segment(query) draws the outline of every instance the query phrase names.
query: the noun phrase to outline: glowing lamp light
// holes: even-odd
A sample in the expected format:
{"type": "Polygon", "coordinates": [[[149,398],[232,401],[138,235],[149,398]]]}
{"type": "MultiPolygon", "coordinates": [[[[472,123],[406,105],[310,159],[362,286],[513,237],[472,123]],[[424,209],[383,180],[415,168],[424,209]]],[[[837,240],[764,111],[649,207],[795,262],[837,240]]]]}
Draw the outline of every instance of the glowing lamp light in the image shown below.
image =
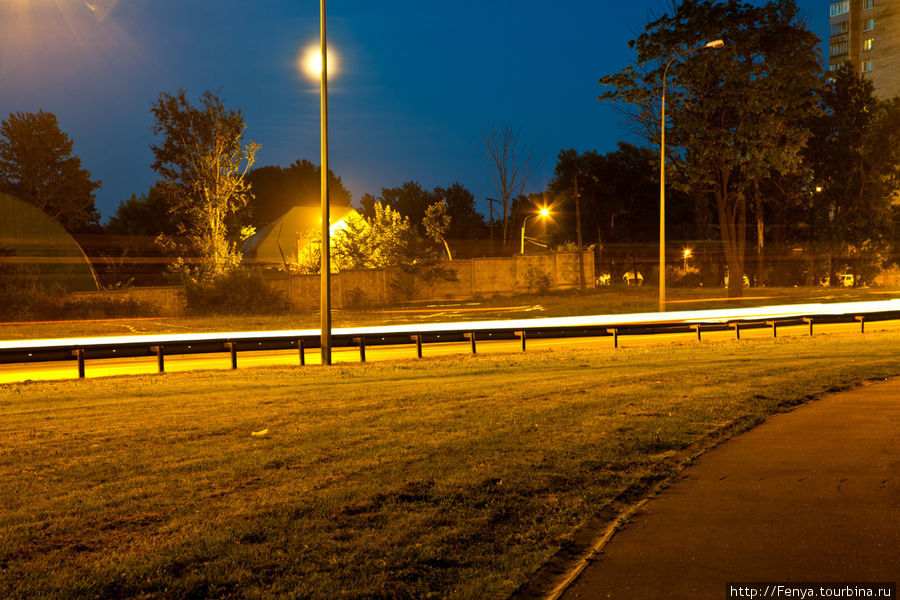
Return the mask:
{"type": "MultiPolygon", "coordinates": [[[[319,45],[314,45],[306,48],[302,51],[297,61],[297,68],[310,78],[318,81],[321,76],[322,70],[322,58],[319,45]]],[[[327,52],[329,79],[337,72],[338,66],[337,58],[335,53],[330,47],[327,52]]]]}
{"type": "Polygon", "coordinates": [[[539,213],[541,217],[546,217],[548,216],[550,211],[549,210],[549,209],[545,207],[541,209],[539,213]]]}

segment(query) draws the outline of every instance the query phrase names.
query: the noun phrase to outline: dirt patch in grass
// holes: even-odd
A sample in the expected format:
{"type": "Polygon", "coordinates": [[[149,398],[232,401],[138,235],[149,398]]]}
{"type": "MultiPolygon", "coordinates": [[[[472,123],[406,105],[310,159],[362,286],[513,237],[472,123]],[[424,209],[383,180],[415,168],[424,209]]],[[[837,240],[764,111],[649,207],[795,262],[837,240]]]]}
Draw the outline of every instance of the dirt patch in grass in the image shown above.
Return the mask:
{"type": "Polygon", "coordinates": [[[666,477],[672,469],[668,459],[698,439],[737,419],[755,420],[827,390],[900,373],[897,333],[856,335],[627,349],[614,352],[563,351],[295,369],[253,369],[1,386],[0,395],[0,588],[11,596],[62,598],[199,597],[301,598],[504,598],[525,582],[593,516],[602,513],[619,494],[638,483],[666,477]]]}

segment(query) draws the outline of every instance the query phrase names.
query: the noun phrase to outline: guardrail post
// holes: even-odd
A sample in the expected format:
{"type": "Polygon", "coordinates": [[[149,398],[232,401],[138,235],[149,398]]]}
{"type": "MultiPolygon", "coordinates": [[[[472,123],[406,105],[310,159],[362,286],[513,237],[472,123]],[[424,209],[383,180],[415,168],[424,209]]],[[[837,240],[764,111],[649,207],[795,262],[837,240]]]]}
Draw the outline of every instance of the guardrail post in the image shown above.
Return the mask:
{"type": "Polygon", "coordinates": [[[305,366],[305,342],[303,338],[299,338],[297,342],[298,350],[299,362],[300,366],[305,366]]]}
{"type": "Polygon", "coordinates": [[[522,352],[526,352],[526,341],[527,335],[525,330],[521,330],[523,331],[515,332],[516,335],[520,337],[521,341],[521,348],[522,352]]]}
{"type": "Polygon", "coordinates": [[[736,335],[736,339],[738,340],[742,339],[740,337],[740,322],[735,322],[734,324],[736,335]]]}
{"type": "Polygon", "coordinates": [[[232,370],[237,370],[237,344],[233,342],[228,342],[230,343],[226,343],[226,348],[230,351],[231,361],[231,366],[232,370]]]}
{"type": "Polygon", "coordinates": [[[416,342],[417,357],[421,359],[423,355],[422,352],[422,337],[419,333],[411,336],[412,341],[416,342]]]}
{"type": "Polygon", "coordinates": [[[366,354],[365,337],[360,337],[358,338],[353,338],[354,343],[357,343],[359,347],[360,362],[366,362],[366,354]]]}
{"type": "Polygon", "coordinates": [[[698,341],[702,341],[701,338],[701,327],[698,323],[695,327],[697,335],[697,339],[698,341]]]}
{"type": "Polygon", "coordinates": [[[777,321],[772,321],[768,322],[772,327],[773,334],[773,338],[777,338],[777,321]]]}
{"type": "Polygon", "coordinates": [[[803,321],[809,323],[809,336],[813,336],[813,323],[814,319],[811,317],[804,317],[803,321]]]}
{"type": "Polygon", "coordinates": [[[164,362],[164,348],[161,344],[160,346],[151,347],[150,350],[155,353],[157,358],[158,372],[159,374],[165,373],[164,362]]]}
{"type": "Polygon", "coordinates": [[[856,320],[860,322],[860,333],[864,333],[865,315],[859,315],[855,317],[856,320]]]}
{"type": "Polygon", "coordinates": [[[77,359],[78,375],[80,379],[85,379],[85,364],[84,349],[80,348],[72,352],[77,359]]]}
{"type": "Polygon", "coordinates": [[[470,332],[465,334],[464,333],[465,338],[470,340],[471,346],[472,355],[476,354],[476,336],[474,332],[470,332]]]}
{"type": "Polygon", "coordinates": [[[613,328],[614,346],[614,348],[618,348],[618,330],[617,328],[613,328]]]}

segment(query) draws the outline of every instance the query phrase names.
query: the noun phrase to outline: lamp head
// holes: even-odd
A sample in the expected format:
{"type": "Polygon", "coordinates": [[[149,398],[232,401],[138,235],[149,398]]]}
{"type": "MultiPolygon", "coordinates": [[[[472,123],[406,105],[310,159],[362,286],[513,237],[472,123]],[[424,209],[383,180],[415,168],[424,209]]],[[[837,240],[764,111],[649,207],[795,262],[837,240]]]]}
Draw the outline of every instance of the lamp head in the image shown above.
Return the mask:
{"type": "Polygon", "coordinates": [[[724,46],[724,42],[722,39],[718,39],[709,42],[703,47],[708,48],[720,48],[724,46]]]}
{"type": "Polygon", "coordinates": [[[540,209],[539,215],[542,217],[546,217],[548,216],[550,212],[548,208],[545,207],[540,209]]]}

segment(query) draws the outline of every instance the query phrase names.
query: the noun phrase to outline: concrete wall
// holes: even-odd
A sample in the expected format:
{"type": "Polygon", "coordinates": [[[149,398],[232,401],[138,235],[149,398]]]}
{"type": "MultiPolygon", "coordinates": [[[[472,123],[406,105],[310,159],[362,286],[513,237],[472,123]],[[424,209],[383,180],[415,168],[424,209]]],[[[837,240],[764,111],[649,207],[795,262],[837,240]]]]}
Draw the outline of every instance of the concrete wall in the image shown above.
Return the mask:
{"type": "MultiPolygon", "coordinates": [[[[425,278],[408,274],[398,269],[387,269],[339,272],[332,275],[332,306],[338,308],[354,306],[384,304],[416,300],[463,299],[485,296],[508,295],[572,289],[580,287],[578,252],[550,252],[518,255],[512,257],[457,260],[441,263],[440,267],[445,271],[455,273],[456,282],[441,277],[425,278]]],[[[282,291],[294,305],[300,308],[316,308],[319,304],[319,289],[320,277],[316,275],[302,275],[270,280],[271,285],[282,291]]],[[[583,255],[585,287],[593,287],[593,253],[587,250],[583,255]]]]}
{"type": "MultiPolygon", "coordinates": [[[[456,281],[451,281],[438,277],[426,278],[405,273],[399,269],[344,271],[332,275],[332,307],[338,308],[388,304],[416,300],[463,299],[574,289],[580,287],[578,254],[574,252],[547,252],[496,258],[467,259],[441,263],[440,267],[448,273],[455,273],[456,281]]],[[[161,314],[178,315],[184,312],[184,301],[177,286],[165,287],[139,287],[127,289],[76,293],[72,297],[123,299],[127,298],[159,307],[161,314]]],[[[287,276],[281,275],[267,280],[268,284],[282,292],[295,307],[302,309],[316,309],[319,305],[320,275],[287,276]]],[[[592,251],[583,252],[585,287],[593,287],[594,260],[592,251]]]]}

